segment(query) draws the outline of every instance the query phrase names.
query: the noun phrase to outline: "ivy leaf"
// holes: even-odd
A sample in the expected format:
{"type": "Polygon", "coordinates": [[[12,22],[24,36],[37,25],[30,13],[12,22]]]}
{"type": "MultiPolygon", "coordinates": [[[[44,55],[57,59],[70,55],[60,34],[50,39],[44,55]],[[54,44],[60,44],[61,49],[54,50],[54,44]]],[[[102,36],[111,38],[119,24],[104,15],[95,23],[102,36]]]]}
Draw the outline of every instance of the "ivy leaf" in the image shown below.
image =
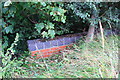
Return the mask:
{"type": "Polygon", "coordinates": [[[49,29],[54,29],[54,24],[50,23],[47,25],[49,25],[49,29]]]}
{"type": "Polygon", "coordinates": [[[41,32],[41,31],[44,27],[44,23],[38,23],[40,24],[35,24],[35,27],[40,34],[41,32]]]}
{"type": "Polygon", "coordinates": [[[45,37],[48,38],[48,36],[47,32],[44,31],[41,33],[43,37],[44,39],[45,37]]]}
{"type": "Polygon", "coordinates": [[[48,22],[46,26],[47,31],[49,29],[54,29],[54,24],[50,22],[48,22]]]}
{"type": "Polygon", "coordinates": [[[55,31],[53,30],[48,30],[48,34],[49,34],[51,38],[54,38],[55,35],[55,31]]]}
{"type": "Polygon", "coordinates": [[[41,5],[45,7],[46,5],[46,3],[45,2],[41,2],[41,5]]]}
{"type": "Polygon", "coordinates": [[[9,0],[4,3],[4,7],[8,6],[13,3],[10,1],[12,0],[9,0]]]}

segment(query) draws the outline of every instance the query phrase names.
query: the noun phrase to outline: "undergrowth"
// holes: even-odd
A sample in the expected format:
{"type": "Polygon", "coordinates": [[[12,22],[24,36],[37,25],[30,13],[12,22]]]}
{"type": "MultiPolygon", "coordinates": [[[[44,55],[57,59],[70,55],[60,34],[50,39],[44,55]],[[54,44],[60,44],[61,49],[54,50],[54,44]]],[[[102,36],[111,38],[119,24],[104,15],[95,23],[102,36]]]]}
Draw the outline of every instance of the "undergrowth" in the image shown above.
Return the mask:
{"type": "MultiPolygon", "coordinates": [[[[18,78],[55,78],[118,78],[118,56],[119,40],[119,36],[111,36],[105,38],[105,47],[103,50],[102,45],[101,38],[97,38],[92,41],[93,42],[87,43],[86,43],[82,40],[81,39],[78,43],[74,44],[72,49],[65,50],[61,52],[61,55],[54,55],[48,58],[41,59],[37,59],[32,57],[27,57],[25,60],[23,65],[19,66],[21,68],[13,68],[16,67],[18,65],[17,62],[13,61],[14,65],[17,64],[16,66],[10,65],[8,66],[12,66],[13,69],[15,69],[15,72],[12,70],[13,71],[11,77],[18,78]]],[[[8,75],[9,71],[10,68],[6,68],[7,70],[3,72],[5,73],[6,71],[8,75]]],[[[6,77],[6,75],[3,75],[3,77],[6,77]]]]}

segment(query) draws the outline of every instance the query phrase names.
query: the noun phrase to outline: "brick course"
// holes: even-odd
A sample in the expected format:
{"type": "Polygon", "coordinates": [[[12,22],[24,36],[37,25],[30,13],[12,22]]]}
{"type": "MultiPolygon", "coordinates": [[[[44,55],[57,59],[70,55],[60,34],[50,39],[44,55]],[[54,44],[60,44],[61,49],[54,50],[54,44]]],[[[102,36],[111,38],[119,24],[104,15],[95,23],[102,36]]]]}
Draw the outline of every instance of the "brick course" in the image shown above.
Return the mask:
{"type": "Polygon", "coordinates": [[[43,41],[39,41],[39,39],[32,40],[28,40],[27,43],[28,43],[28,47],[32,54],[30,55],[34,56],[38,56],[35,58],[48,57],[52,55],[52,54],[56,54],[65,49],[66,49],[67,46],[71,44],[76,42],[76,41],[80,39],[81,36],[78,35],[74,36],[70,36],[72,37],[66,36],[53,40],[43,41]]]}

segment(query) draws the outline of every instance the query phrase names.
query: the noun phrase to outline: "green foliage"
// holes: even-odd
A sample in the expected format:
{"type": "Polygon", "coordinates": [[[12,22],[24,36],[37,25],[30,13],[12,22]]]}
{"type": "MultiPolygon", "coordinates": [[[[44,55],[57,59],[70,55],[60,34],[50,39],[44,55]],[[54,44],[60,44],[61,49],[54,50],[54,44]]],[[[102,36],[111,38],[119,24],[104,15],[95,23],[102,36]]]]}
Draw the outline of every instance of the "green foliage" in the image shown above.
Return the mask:
{"type": "Polygon", "coordinates": [[[13,26],[11,25],[7,27],[4,28],[6,29],[4,29],[7,34],[10,33],[12,33],[13,30],[13,26]]]}
{"type": "Polygon", "coordinates": [[[50,38],[48,37],[54,38],[55,37],[54,24],[50,22],[47,22],[47,24],[42,23],[36,24],[34,25],[37,27],[35,27],[40,34],[42,34],[43,38],[50,38]],[[45,29],[49,30],[47,32],[45,31],[41,32],[41,31],[45,26],[45,29]]]}
{"type": "Polygon", "coordinates": [[[44,23],[38,23],[40,24],[35,24],[35,27],[40,34],[41,32],[41,31],[44,27],[44,23]]]}
{"type": "Polygon", "coordinates": [[[21,66],[23,62],[21,61],[16,61],[15,59],[11,61],[12,56],[13,55],[14,55],[15,52],[14,47],[14,46],[18,45],[16,44],[18,41],[19,36],[17,32],[16,37],[14,43],[12,44],[10,48],[7,49],[7,53],[6,54],[2,53],[2,59],[3,57],[2,62],[3,63],[2,66],[3,66],[2,73],[3,71],[2,76],[4,78],[12,78],[14,73],[17,72],[18,72],[18,73],[22,71],[21,67],[19,66],[21,66]],[[11,55],[9,54],[13,54],[11,55]]]}
{"type": "Polygon", "coordinates": [[[17,32],[16,34],[15,41],[12,43],[10,48],[8,48],[6,53],[5,54],[3,53],[1,54],[2,60],[2,75],[1,73],[2,78],[12,78],[19,77],[23,76],[24,77],[26,73],[27,75],[27,72],[24,72],[26,71],[22,69],[22,65],[24,64],[23,58],[24,60],[24,58],[20,56],[18,56],[22,58],[19,60],[18,60],[16,56],[13,60],[13,56],[16,55],[14,54],[20,52],[15,50],[17,50],[16,47],[18,44],[20,36],[17,32]]]}
{"type": "Polygon", "coordinates": [[[74,2],[70,2],[72,3],[65,3],[68,10],[72,10],[72,11],[74,14],[75,15],[81,18],[83,22],[87,21],[88,23],[92,23],[92,25],[98,25],[98,21],[101,20],[103,24],[105,24],[109,22],[115,27],[117,22],[118,23],[120,22],[119,15],[120,12],[119,8],[118,4],[119,6],[119,3],[113,2],[112,3],[108,2],[103,3],[101,2],[81,2],[83,3],[79,2],[81,3],[77,2],[78,3],[74,2]],[[93,18],[90,17],[94,16],[93,17],[93,18]]]}
{"type": "MultiPolygon", "coordinates": [[[[13,3],[9,6],[7,7],[3,6],[3,23],[4,21],[3,28],[3,33],[7,34],[9,33],[13,33],[20,32],[28,34],[31,32],[32,34],[24,36],[27,37],[31,37],[29,36],[33,34],[36,37],[35,33],[36,35],[35,31],[39,31],[37,32],[39,33],[43,33],[41,32],[47,30],[52,29],[54,30],[54,25],[53,21],[56,21],[65,23],[66,16],[65,18],[64,13],[67,11],[61,8],[62,7],[57,6],[57,4],[62,5],[58,3],[43,2],[33,3],[35,2],[20,3],[15,2],[13,3]],[[17,31],[20,29],[22,31],[17,31]],[[43,24],[45,27],[43,28],[43,24]],[[28,28],[30,29],[25,29],[28,28]],[[45,29],[43,30],[41,29],[45,29]],[[33,32],[34,30],[34,34],[33,32]]],[[[41,36],[40,34],[38,35],[41,36]]]]}
{"type": "Polygon", "coordinates": [[[49,34],[51,38],[54,38],[55,32],[54,30],[48,30],[48,34],[49,34]]]}
{"type": "Polygon", "coordinates": [[[15,44],[18,44],[13,48],[15,49],[15,53],[25,53],[23,52],[27,50],[27,42],[25,42],[29,39],[39,38],[43,38],[47,39],[50,38],[54,38],[57,32],[56,33],[57,29],[55,26],[58,22],[65,23],[66,18],[64,14],[65,14],[66,10],[65,11],[62,7],[63,3],[59,2],[54,3],[48,2],[14,2],[6,1],[8,2],[2,3],[2,18],[3,22],[2,26],[3,40],[3,52],[6,52],[9,47],[13,44],[15,39],[16,33],[18,33],[20,37],[19,36],[19,41],[15,44]],[[24,44],[24,48],[23,46],[24,44]]]}
{"type": "Polygon", "coordinates": [[[9,55],[9,53],[6,53],[5,55],[2,54],[2,57],[3,57],[2,62],[4,63],[2,64],[2,75],[1,76],[2,76],[2,78],[14,78],[15,77],[15,75],[20,75],[20,74],[17,74],[17,73],[24,73],[24,70],[22,70],[21,66],[24,63],[22,61],[18,61],[14,59],[14,60],[11,61],[10,59],[11,59],[11,56],[9,55]],[[16,73],[16,74],[15,74],[16,73]]]}

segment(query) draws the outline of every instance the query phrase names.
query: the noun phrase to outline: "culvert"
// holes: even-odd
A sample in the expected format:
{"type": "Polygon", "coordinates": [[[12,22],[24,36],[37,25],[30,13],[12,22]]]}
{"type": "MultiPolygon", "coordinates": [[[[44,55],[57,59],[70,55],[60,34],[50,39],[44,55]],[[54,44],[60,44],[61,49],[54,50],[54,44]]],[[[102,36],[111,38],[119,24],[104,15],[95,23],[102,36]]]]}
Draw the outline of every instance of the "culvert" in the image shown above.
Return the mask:
{"type": "Polygon", "coordinates": [[[65,49],[66,49],[66,47],[71,45],[73,43],[77,42],[77,40],[78,40],[82,37],[80,36],[84,36],[80,33],[75,33],[77,34],[70,34],[62,36],[58,36],[52,39],[44,41],[40,39],[29,40],[27,41],[28,45],[28,48],[31,52],[31,56],[35,56],[38,58],[44,57],[42,58],[48,57],[54,54],[57,54],[61,51],[65,49]]]}

